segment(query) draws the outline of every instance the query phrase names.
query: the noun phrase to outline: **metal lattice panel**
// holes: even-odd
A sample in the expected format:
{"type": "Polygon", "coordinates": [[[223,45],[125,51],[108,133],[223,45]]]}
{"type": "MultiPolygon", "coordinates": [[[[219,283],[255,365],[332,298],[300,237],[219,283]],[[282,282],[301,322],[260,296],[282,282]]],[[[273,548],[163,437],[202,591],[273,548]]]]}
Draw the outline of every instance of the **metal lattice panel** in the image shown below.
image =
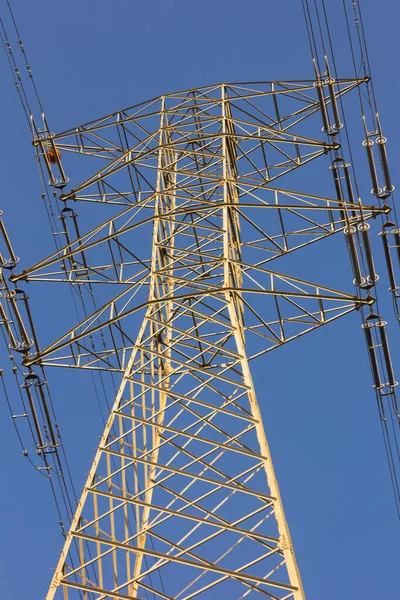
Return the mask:
{"type": "Polygon", "coordinates": [[[66,245],[43,261],[12,277],[12,281],[70,282],[85,294],[102,283],[104,304],[48,346],[26,357],[26,366],[48,365],[122,372],[122,380],[46,600],[63,593],[65,599],[141,598],[146,593],[169,599],[264,596],[276,600],[305,599],[250,372],[248,361],[358,308],[372,304],[374,299],[338,291],[271,270],[272,261],[300,248],[349,229],[382,212],[381,208],[277,188],[276,180],[328,152],[338,150],[338,143],[319,142],[321,97],[328,104],[365,80],[340,80],[335,83],[289,82],[214,86],[165,96],[57,135],[39,134],[35,143],[49,170],[51,185],[65,187],[64,162],[70,172],[75,158],[82,160],[81,181],[60,197],[66,203],[61,216],[66,245]],[[101,203],[113,214],[81,235],[71,202],[101,203]],[[151,254],[138,242],[151,238],[151,254]],[[48,159],[52,149],[55,166],[48,159]]]}

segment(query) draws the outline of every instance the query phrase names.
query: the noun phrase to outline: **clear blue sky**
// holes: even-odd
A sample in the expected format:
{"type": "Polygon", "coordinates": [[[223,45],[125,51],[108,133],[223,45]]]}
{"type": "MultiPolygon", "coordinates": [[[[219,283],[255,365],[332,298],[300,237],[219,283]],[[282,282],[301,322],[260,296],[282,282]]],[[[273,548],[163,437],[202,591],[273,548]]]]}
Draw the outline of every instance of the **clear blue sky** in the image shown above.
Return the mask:
{"type": "MultiPolygon", "coordinates": [[[[359,315],[355,314],[270,354],[265,361],[255,364],[255,385],[269,387],[268,401],[262,409],[308,600],[332,600],[352,598],[371,600],[394,596],[398,588],[399,527],[395,511],[359,315]]],[[[228,0],[189,2],[182,0],[71,0],[67,2],[14,0],[13,6],[52,131],[59,131],[162,93],[223,81],[304,79],[313,77],[300,0],[228,0]]],[[[48,485],[23,459],[3,401],[0,406],[2,490],[0,498],[0,592],[8,600],[41,599],[45,594],[62,542],[48,485]]],[[[4,55],[0,55],[0,73],[2,93],[1,131],[2,197],[0,206],[17,253],[26,267],[54,249],[41,200],[31,142],[4,55]]],[[[399,80],[396,76],[400,10],[395,0],[362,0],[379,107],[387,137],[393,181],[398,184],[400,126],[398,116],[399,80]]],[[[101,431],[91,387],[83,376],[52,372],[49,376],[77,486],[81,487],[101,431]]],[[[353,290],[348,262],[336,264],[322,246],[293,258],[290,273],[333,287],[334,269],[342,274],[342,291],[353,290]],[[306,267],[313,254],[312,269],[306,267]]],[[[372,239],[381,280],[382,316],[390,322],[389,334],[394,364],[400,374],[398,327],[393,318],[376,223],[372,239]]],[[[64,316],[55,304],[48,314],[40,310],[44,288],[30,287],[38,332],[47,335],[52,322],[64,316]]],[[[343,64],[340,76],[352,77],[351,61],[341,52],[341,33],[337,17],[332,15],[336,47],[343,64]]],[[[364,160],[364,190],[371,188],[364,160]]],[[[1,14],[6,15],[6,0],[0,0],[1,14]]],[[[332,186],[319,192],[333,195],[332,186]]],[[[308,180],[305,176],[302,189],[307,192],[308,180]]],[[[1,362],[8,360],[1,347],[1,362]]],[[[326,161],[315,168],[327,169],[326,161]]]]}

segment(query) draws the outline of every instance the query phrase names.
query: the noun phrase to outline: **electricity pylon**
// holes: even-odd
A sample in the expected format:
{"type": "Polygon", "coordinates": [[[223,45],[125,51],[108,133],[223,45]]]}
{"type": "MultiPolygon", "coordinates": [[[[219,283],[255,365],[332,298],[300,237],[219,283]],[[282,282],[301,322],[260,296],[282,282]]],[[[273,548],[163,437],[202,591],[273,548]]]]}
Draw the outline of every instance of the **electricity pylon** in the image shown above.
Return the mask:
{"type": "MultiPolygon", "coordinates": [[[[166,95],[57,135],[44,131],[34,140],[40,156],[45,160],[52,186],[64,188],[68,182],[63,166],[74,172],[73,156],[84,157],[92,174],[59,197],[66,205],[60,214],[66,245],[40,263],[12,277],[12,281],[68,281],[88,295],[96,284],[104,283],[104,304],[45,349],[25,359],[26,366],[60,366],[122,373],[122,379],[46,599],[161,598],[167,599],[264,597],[283,600],[305,598],[249,365],[251,360],[373,301],[372,297],[345,293],[272,271],[268,262],[379,215],[382,209],[353,202],[274,188],[277,179],[329,152],[338,156],[338,141],[320,141],[317,137],[332,108],[337,111],[336,98],[364,83],[362,79],[220,85],[166,95]],[[76,202],[102,204],[115,213],[81,236],[72,204],[76,202]],[[146,250],[151,235],[151,257],[146,250]]],[[[262,403],[268,401],[267,389],[258,396],[262,403]]]]}

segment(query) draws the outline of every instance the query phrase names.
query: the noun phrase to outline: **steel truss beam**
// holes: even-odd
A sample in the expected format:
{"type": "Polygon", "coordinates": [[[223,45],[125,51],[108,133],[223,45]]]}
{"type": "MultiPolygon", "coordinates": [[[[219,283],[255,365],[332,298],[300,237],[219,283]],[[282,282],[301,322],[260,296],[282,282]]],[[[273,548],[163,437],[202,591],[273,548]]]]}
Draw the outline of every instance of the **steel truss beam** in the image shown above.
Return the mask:
{"type": "MultiPolygon", "coordinates": [[[[26,359],[26,366],[47,365],[122,372],[122,379],[46,599],[87,600],[142,598],[147,594],[166,599],[267,597],[273,600],[305,600],[304,593],[250,371],[249,361],[374,300],[368,296],[359,297],[271,270],[269,262],[382,213],[382,208],[271,187],[272,182],[339,146],[318,141],[320,101],[314,81],[218,85],[172,94],[146,102],[56,135],[40,134],[35,142],[48,167],[51,185],[65,184],[61,159],[54,168],[46,156],[47,148],[56,146],[67,166],[79,155],[89,166],[90,174],[60,197],[67,204],[61,216],[65,244],[59,251],[11,278],[15,281],[69,282],[87,295],[102,282],[104,304],[66,333],[26,359]],[[72,202],[101,203],[109,211],[101,224],[80,235],[72,202]],[[152,236],[151,257],[143,241],[152,236]]],[[[362,84],[364,80],[338,80],[333,88],[337,98],[362,84]]],[[[328,108],[332,98],[321,82],[322,98],[328,108]]]]}

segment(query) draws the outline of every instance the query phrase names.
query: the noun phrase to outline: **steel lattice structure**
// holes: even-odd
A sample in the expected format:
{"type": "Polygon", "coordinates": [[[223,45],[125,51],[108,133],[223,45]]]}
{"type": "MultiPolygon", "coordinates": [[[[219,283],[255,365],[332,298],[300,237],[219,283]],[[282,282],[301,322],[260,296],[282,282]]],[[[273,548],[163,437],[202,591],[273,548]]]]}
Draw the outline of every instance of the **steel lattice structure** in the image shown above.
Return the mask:
{"type": "Polygon", "coordinates": [[[343,166],[335,136],[320,142],[322,124],[340,96],[367,82],[363,79],[328,80],[219,85],[166,95],[62,133],[39,132],[34,142],[49,171],[51,185],[64,188],[68,181],[62,165],[84,164],[82,182],[60,196],[66,205],[61,214],[65,245],[40,263],[11,277],[12,282],[33,281],[71,282],[86,295],[98,284],[104,289],[104,304],[50,345],[25,356],[25,367],[54,366],[120,372],[123,377],[46,598],[141,599],[147,592],[164,599],[264,597],[283,600],[305,598],[249,366],[251,360],[375,300],[365,291],[344,293],[271,270],[271,261],[338,232],[348,233],[372,217],[387,212],[387,208],[290,191],[276,187],[279,178],[329,152],[336,156],[338,168],[343,166]],[[81,235],[73,208],[75,201],[107,205],[113,216],[81,235]],[[52,149],[56,165],[48,159],[52,149]],[[151,254],[143,240],[151,241],[151,254]]]}

